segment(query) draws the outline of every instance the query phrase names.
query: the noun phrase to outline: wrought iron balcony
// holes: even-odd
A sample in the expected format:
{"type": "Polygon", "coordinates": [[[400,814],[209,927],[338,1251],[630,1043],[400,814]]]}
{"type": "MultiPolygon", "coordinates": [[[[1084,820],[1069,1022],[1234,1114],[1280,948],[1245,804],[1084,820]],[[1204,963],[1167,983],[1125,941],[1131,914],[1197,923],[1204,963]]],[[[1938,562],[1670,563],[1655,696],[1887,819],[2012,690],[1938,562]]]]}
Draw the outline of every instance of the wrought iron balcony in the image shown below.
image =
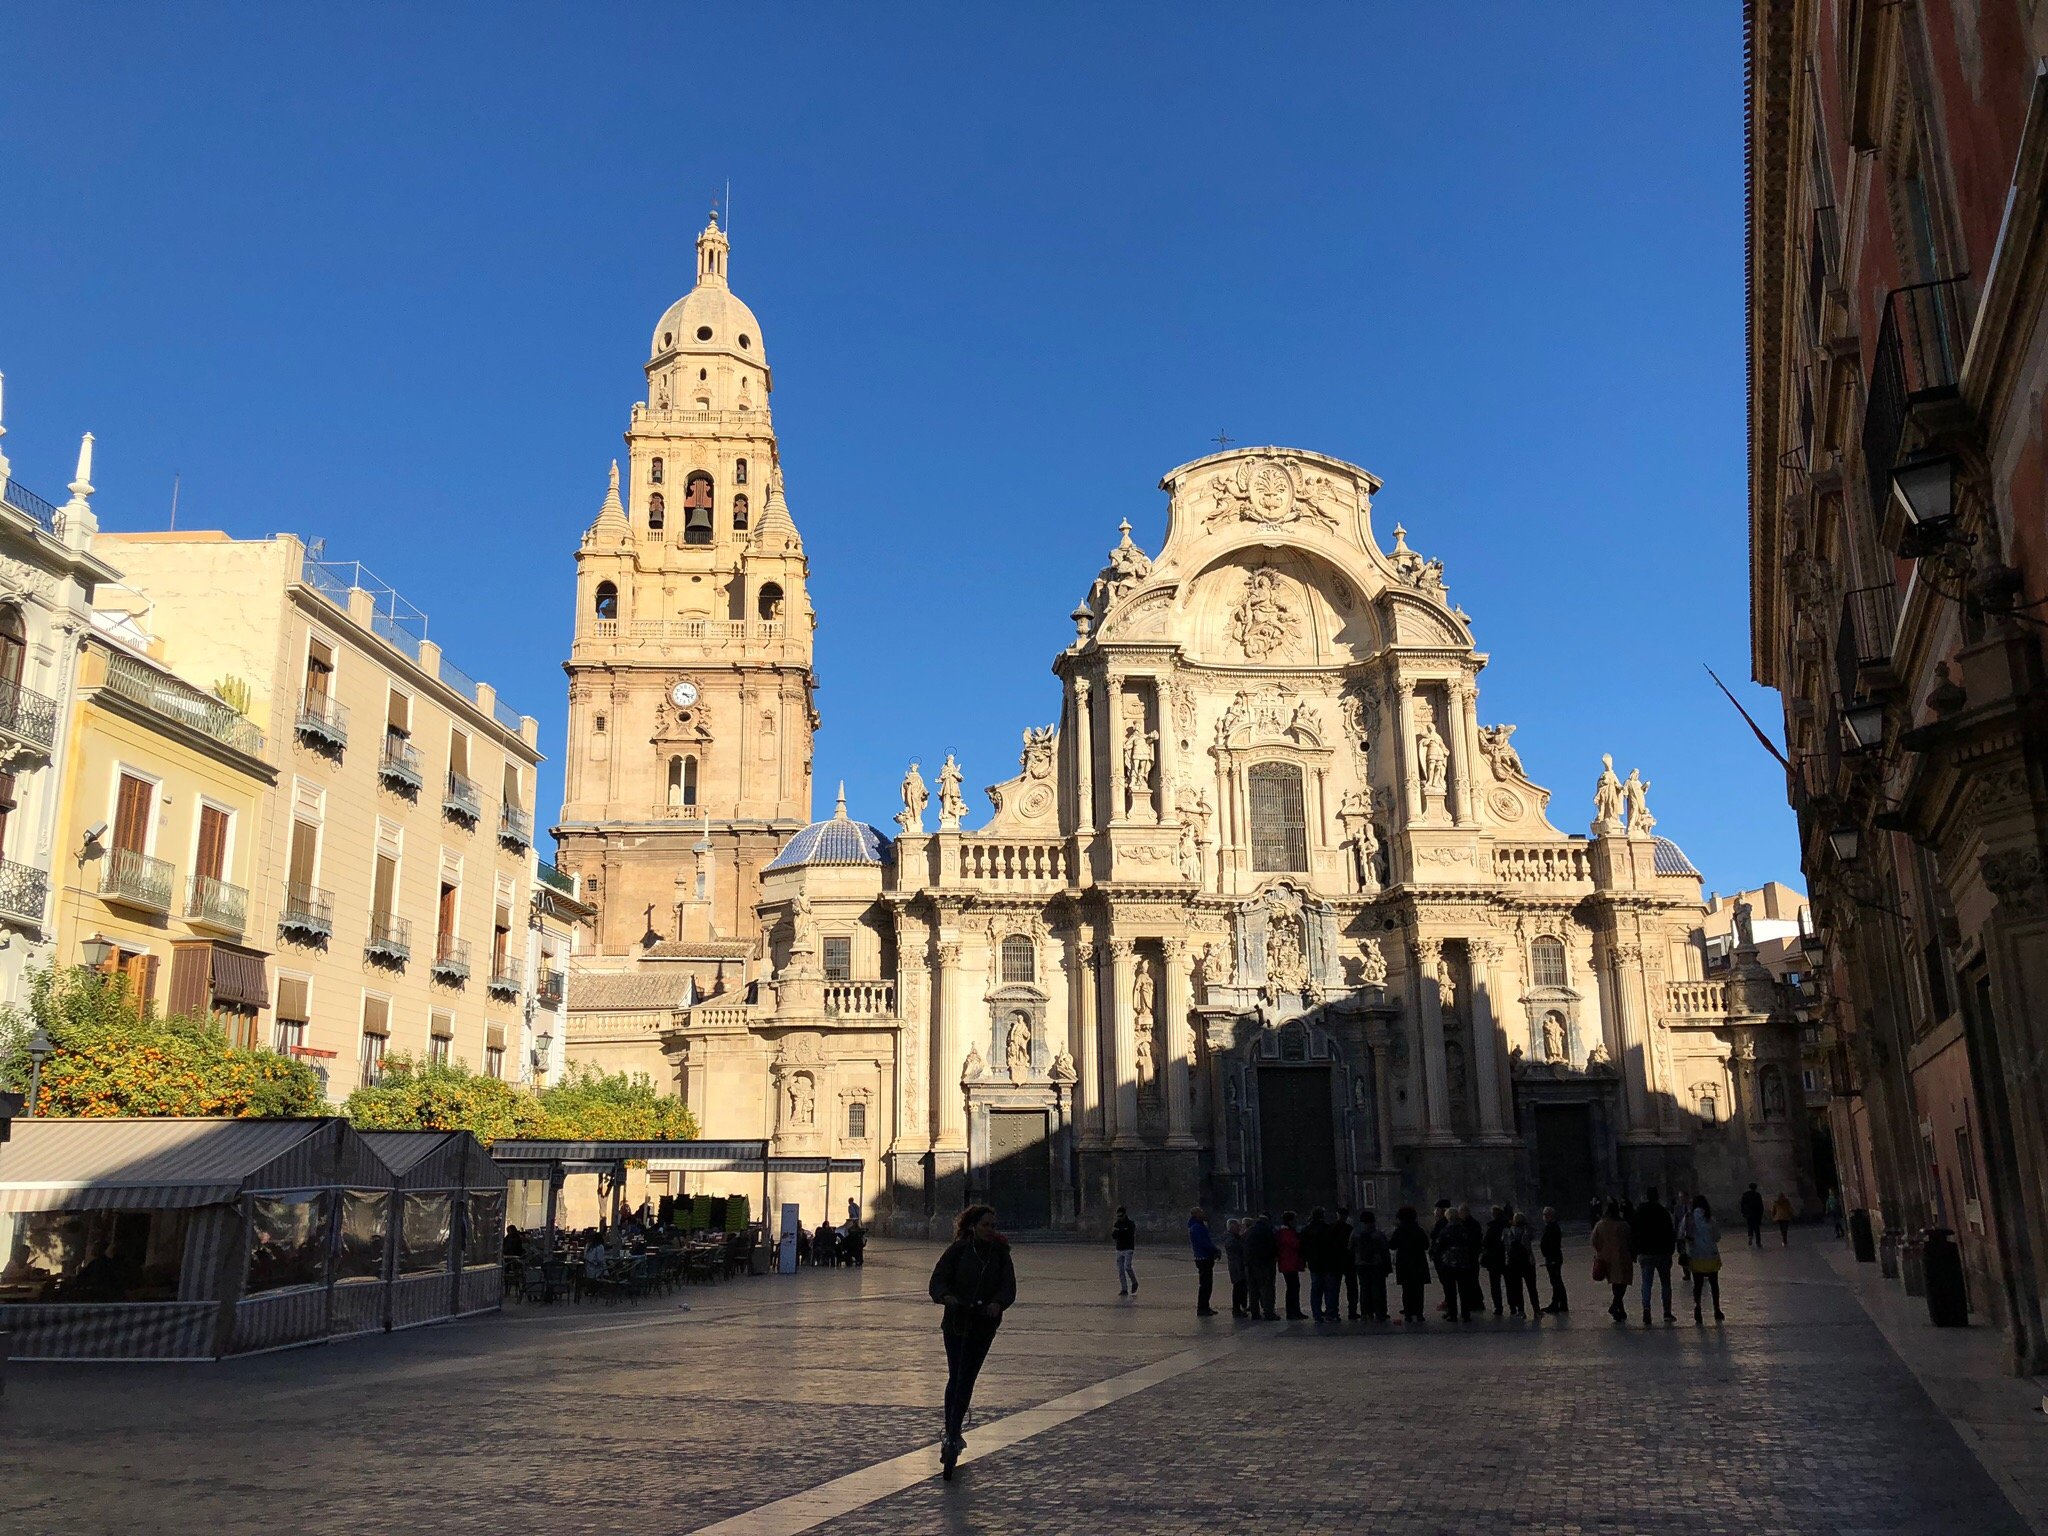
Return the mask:
{"type": "Polygon", "coordinates": [[[287,882],[280,916],[280,929],[314,939],[325,940],[331,936],[333,924],[333,899],[331,891],[296,882],[287,882]]]}
{"type": "Polygon", "coordinates": [[[387,733],[380,757],[379,776],[415,794],[423,787],[424,780],[421,753],[405,737],[392,733],[387,733]]]}
{"type": "Polygon", "coordinates": [[[471,946],[469,941],[447,933],[440,933],[437,937],[432,973],[436,979],[458,985],[466,982],[471,974],[471,946]]]}
{"type": "Polygon", "coordinates": [[[302,693],[295,721],[295,729],[303,736],[338,752],[346,747],[348,730],[348,709],[327,693],[308,691],[302,693]]]}
{"type": "Polygon", "coordinates": [[[0,678],[0,735],[46,756],[53,744],[58,710],[56,701],[8,679],[0,678]]]}
{"type": "Polygon", "coordinates": [[[410,933],[410,920],[387,913],[372,913],[366,945],[366,955],[393,965],[404,965],[411,957],[410,933]]]}
{"type": "Polygon", "coordinates": [[[1888,581],[1845,593],[1837,632],[1836,661],[1839,697],[1843,702],[1881,696],[1898,686],[1893,666],[1893,643],[1897,620],[1896,584],[1888,581]]]}
{"type": "Polygon", "coordinates": [[[444,790],[443,812],[473,827],[481,815],[483,798],[480,786],[465,777],[450,770],[444,790]]]}
{"type": "Polygon", "coordinates": [[[512,848],[523,850],[532,844],[532,819],[531,814],[509,803],[501,807],[498,836],[501,842],[512,848]]]}
{"type": "Polygon", "coordinates": [[[248,893],[245,888],[203,875],[194,875],[190,880],[184,916],[192,924],[211,928],[238,936],[242,934],[246,925],[248,893]]]}
{"type": "Polygon", "coordinates": [[[31,491],[20,482],[10,477],[0,481],[0,499],[6,505],[27,516],[46,532],[56,533],[60,525],[60,509],[51,502],[31,491]]]}
{"type": "Polygon", "coordinates": [[[1961,357],[1969,333],[1963,312],[1962,276],[1908,286],[1889,294],[1871,367],[1862,437],[1867,489],[1875,519],[1882,524],[1891,494],[1891,482],[1910,415],[1914,407],[1957,397],[1961,357]]]}
{"type": "Polygon", "coordinates": [[[174,873],[171,863],[128,849],[117,847],[107,850],[99,893],[105,900],[168,915],[172,904],[174,873]]]}
{"type": "Polygon", "coordinates": [[[537,860],[535,873],[537,883],[572,899],[576,896],[575,879],[547,860],[537,860]]]}
{"type": "Polygon", "coordinates": [[[49,876],[46,871],[0,858],[0,918],[40,929],[44,917],[49,876]]]}
{"type": "Polygon", "coordinates": [[[488,986],[489,992],[508,998],[517,998],[523,989],[523,980],[520,963],[516,958],[508,955],[493,961],[488,986]]]}
{"type": "Polygon", "coordinates": [[[565,997],[565,977],[562,971],[543,967],[538,974],[535,999],[539,1006],[551,1009],[560,1009],[565,997]]]}
{"type": "Polygon", "coordinates": [[[245,717],[228,704],[134,658],[119,654],[109,657],[105,682],[106,690],[252,757],[262,755],[264,735],[245,717]]]}

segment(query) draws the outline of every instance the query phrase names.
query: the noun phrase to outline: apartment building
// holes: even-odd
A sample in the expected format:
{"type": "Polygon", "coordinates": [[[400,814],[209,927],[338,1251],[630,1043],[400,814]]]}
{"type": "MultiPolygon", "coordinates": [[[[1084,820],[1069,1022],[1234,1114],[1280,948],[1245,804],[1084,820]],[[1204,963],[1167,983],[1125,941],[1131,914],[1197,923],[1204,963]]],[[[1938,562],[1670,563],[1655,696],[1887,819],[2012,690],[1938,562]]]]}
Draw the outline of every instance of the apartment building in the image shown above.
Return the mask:
{"type": "Polygon", "coordinates": [[[243,541],[213,530],[105,536],[109,557],[122,565],[144,621],[188,677],[205,678],[270,738],[277,777],[257,816],[248,933],[273,947],[269,1020],[273,1044],[317,1065],[334,1100],[380,1075],[388,1054],[454,1061],[515,1081],[529,1075],[530,915],[537,725],[448,661],[427,634],[427,616],[358,564],[316,561],[293,535],[243,541]],[[220,593],[235,594],[235,623],[220,622],[220,593]]]}

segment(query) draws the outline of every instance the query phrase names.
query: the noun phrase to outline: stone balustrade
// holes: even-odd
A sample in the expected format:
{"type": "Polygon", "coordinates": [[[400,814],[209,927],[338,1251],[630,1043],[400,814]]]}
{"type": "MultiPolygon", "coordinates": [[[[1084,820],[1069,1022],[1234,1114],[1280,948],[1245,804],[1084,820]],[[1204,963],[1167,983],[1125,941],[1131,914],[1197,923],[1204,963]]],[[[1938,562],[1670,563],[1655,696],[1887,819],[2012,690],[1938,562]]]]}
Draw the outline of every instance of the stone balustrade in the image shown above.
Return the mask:
{"type": "Polygon", "coordinates": [[[1496,879],[1507,882],[1548,884],[1581,882],[1590,883],[1591,875],[1586,848],[1579,843],[1497,843],[1493,850],[1494,872],[1496,879]]]}
{"type": "Polygon", "coordinates": [[[895,987],[893,982],[885,980],[826,981],[824,985],[824,1010],[826,1014],[844,1017],[890,1017],[894,1015],[895,987]]]}
{"type": "Polygon", "coordinates": [[[1054,839],[963,838],[959,847],[961,880],[968,883],[1026,888],[1041,888],[1066,885],[1068,879],[1067,852],[1064,842],[1054,839]]]}
{"type": "Polygon", "coordinates": [[[1728,979],[1723,978],[1708,980],[1685,980],[1666,983],[1665,1012],[1667,1016],[1691,1018],[1722,1018],[1737,1010],[1732,1004],[1728,979]]]}
{"type": "Polygon", "coordinates": [[[786,638],[787,626],[782,619],[734,619],[685,618],[681,619],[593,619],[588,632],[591,639],[605,641],[627,640],[684,641],[699,645],[762,643],[778,642],[786,638]]]}

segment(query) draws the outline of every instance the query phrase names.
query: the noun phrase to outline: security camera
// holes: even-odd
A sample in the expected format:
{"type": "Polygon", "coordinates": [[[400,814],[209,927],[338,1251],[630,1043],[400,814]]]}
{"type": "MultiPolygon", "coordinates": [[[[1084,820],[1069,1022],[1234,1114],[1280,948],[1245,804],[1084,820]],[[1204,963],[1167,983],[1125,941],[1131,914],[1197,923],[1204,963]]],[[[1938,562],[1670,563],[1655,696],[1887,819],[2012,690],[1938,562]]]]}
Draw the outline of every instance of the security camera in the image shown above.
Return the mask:
{"type": "Polygon", "coordinates": [[[104,837],[108,829],[106,822],[101,821],[95,823],[85,830],[85,840],[88,845],[99,843],[104,837]]]}

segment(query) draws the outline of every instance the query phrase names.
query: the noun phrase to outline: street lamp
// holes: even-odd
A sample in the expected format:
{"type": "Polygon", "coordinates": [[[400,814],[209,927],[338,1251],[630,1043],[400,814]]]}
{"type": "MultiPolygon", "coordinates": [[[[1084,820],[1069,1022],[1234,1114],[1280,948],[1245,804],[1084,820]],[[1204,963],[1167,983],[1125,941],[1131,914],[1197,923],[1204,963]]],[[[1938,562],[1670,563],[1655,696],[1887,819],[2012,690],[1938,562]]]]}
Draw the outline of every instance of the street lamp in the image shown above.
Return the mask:
{"type": "Polygon", "coordinates": [[[1917,554],[1944,542],[1955,520],[1954,490],[1957,461],[1952,454],[1925,454],[1914,457],[1894,469],[1891,478],[1891,497],[1904,516],[1909,541],[1917,554]]]}
{"type": "Polygon", "coordinates": [[[1854,863],[1860,855],[1860,828],[1852,824],[1835,828],[1827,833],[1828,842],[1835,857],[1843,863],[1854,863]]]}
{"type": "Polygon", "coordinates": [[[38,1026],[31,1035],[26,1046],[30,1061],[30,1074],[28,1098],[24,1117],[34,1117],[37,1112],[41,1074],[45,1063],[55,1052],[55,1043],[42,1027],[38,1026]]]}
{"type": "Polygon", "coordinates": [[[551,1060],[551,1050],[553,1039],[551,1032],[544,1031],[535,1036],[534,1045],[534,1065],[536,1073],[544,1082],[551,1060]]]}
{"type": "Polygon", "coordinates": [[[86,969],[96,971],[104,970],[113,953],[114,945],[102,936],[96,934],[82,942],[80,950],[82,962],[86,969]]]}
{"type": "Polygon", "coordinates": [[[1844,706],[1842,716],[1853,747],[1859,751],[1867,751],[1883,746],[1885,732],[1885,708],[1881,700],[1859,699],[1844,706]]]}

